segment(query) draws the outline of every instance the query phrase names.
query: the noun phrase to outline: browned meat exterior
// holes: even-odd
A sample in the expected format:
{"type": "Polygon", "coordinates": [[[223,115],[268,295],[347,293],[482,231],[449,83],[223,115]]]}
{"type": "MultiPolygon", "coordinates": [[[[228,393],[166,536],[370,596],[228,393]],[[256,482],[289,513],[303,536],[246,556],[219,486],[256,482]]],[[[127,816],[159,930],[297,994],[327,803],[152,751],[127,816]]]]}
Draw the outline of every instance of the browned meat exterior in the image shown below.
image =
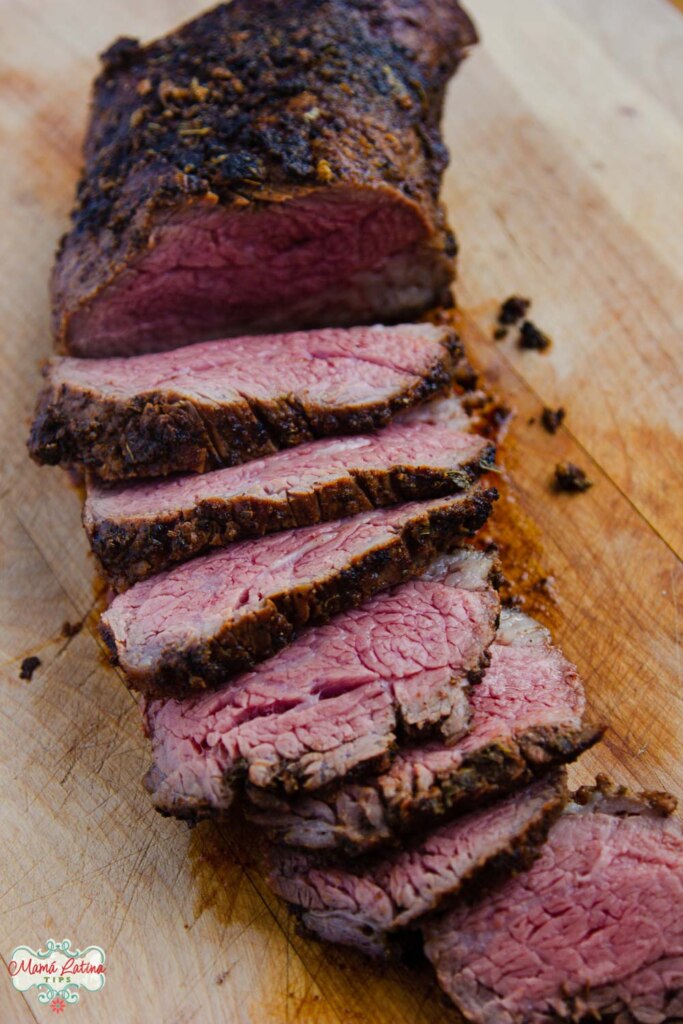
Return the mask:
{"type": "Polygon", "coordinates": [[[452,746],[434,741],[402,748],[387,771],[358,782],[349,782],[327,794],[314,794],[286,800],[248,786],[250,802],[249,816],[269,831],[272,837],[288,845],[319,850],[344,850],[355,855],[387,843],[397,842],[400,836],[440,821],[531,781],[554,766],[570,763],[600,738],[603,729],[584,724],[585,696],[575,669],[551,643],[546,629],[519,612],[504,611],[498,634],[490,649],[490,664],[480,683],[470,691],[471,716],[469,733],[452,746]]]}
{"type": "Polygon", "coordinates": [[[148,46],[122,38],[104,54],[102,72],[96,81],[72,228],[62,241],[52,281],[55,333],[58,344],[80,356],[130,355],[243,332],[408,319],[447,298],[456,246],[437,198],[447,156],[438,128],[445,84],[477,36],[471,22],[455,0],[290,0],[238,0],[218,7],[148,46]]]}
{"type": "Polygon", "coordinates": [[[243,782],[285,793],[310,792],[367,769],[389,765],[399,738],[436,735],[452,743],[467,731],[470,717],[469,688],[480,679],[496,629],[501,604],[492,583],[497,577],[495,556],[465,546],[434,561],[422,576],[374,596],[361,606],[337,616],[329,623],[304,630],[290,646],[214,691],[188,699],[145,702],[145,730],[151,740],[153,763],[145,782],[159,811],[185,818],[222,814],[230,807],[243,782]]]}
{"type": "Polygon", "coordinates": [[[420,575],[437,554],[453,549],[459,538],[478,529],[487,519],[497,492],[475,488],[459,496],[371,511],[334,523],[325,523],[237,543],[217,552],[199,557],[139,583],[116,597],[101,619],[101,630],[115,661],[121,665],[131,685],[150,696],[179,696],[208,687],[222,686],[230,674],[252,667],[289,643],[302,625],[326,622],[336,613],[357,606],[383,589],[420,575]]]}
{"type": "Polygon", "coordinates": [[[238,464],[318,437],[365,432],[387,424],[396,415],[447,389],[462,359],[462,346],[451,330],[426,324],[407,324],[392,328],[372,327],[316,331],[209,342],[178,350],[139,357],[92,360],[55,357],[44,370],[45,379],[29,441],[29,451],[36,462],[53,465],[84,464],[105,481],[189,471],[196,472],[238,464]]]}
{"type": "Polygon", "coordinates": [[[683,831],[680,820],[668,816],[677,802],[666,794],[644,794],[639,798],[612,787],[603,778],[594,792],[583,790],[551,830],[546,844],[531,870],[492,889],[473,905],[462,904],[442,918],[424,926],[426,952],[436,969],[440,983],[467,1020],[477,1024],[552,1024],[603,1021],[618,1024],[672,1024],[683,1020],[683,831]]]}
{"type": "Polygon", "coordinates": [[[93,551],[117,590],[208,550],[247,538],[336,519],[411,500],[439,497],[465,490],[482,472],[492,467],[496,449],[479,436],[428,423],[394,424],[375,434],[314,441],[249,463],[204,474],[109,486],[90,480],[82,518],[93,551]]]}
{"type": "Polygon", "coordinates": [[[499,879],[530,866],[539,853],[549,829],[566,803],[565,769],[558,769],[547,777],[486,808],[474,811],[434,830],[395,853],[366,860],[362,866],[330,864],[309,853],[271,848],[270,887],[290,904],[305,928],[321,939],[353,946],[372,956],[383,957],[392,953],[402,930],[415,925],[421,918],[443,908],[458,897],[469,899],[499,879]]]}

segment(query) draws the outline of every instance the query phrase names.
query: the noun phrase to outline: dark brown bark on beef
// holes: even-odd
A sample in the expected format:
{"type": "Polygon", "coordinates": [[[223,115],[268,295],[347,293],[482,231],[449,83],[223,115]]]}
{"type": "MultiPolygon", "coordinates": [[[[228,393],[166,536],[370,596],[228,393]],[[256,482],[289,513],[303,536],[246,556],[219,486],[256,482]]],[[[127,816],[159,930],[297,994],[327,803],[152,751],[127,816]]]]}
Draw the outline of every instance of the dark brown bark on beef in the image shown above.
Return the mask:
{"type": "MultiPolygon", "coordinates": [[[[380,788],[370,780],[355,787],[353,821],[345,820],[343,798],[338,801],[333,793],[326,801],[326,820],[334,823],[326,828],[325,849],[332,848],[353,856],[367,852],[458,813],[470,810],[509,792],[518,786],[530,784],[534,779],[554,767],[571,763],[600,739],[604,731],[602,726],[587,725],[575,730],[547,727],[531,730],[506,741],[494,742],[466,759],[448,778],[438,779],[431,791],[416,801],[407,794],[402,802],[397,804],[385,800],[380,788]]],[[[252,786],[247,786],[251,807],[247,812],[249,818],[268,830],[273,839],[294,846],[316,848],[320,846],[315,811],[312,817],[311,842],[306,837],[307,808],[305,802],[287,802],[252,786]]]]}
{"type": "MultiPolygon", "coordinates": [[[[52,284],[55,335],[59,345],[80,355],[126,354],[181,344],[183,340],[154,338],[154,329],[131,348],[124,337],[89,338],[85,318],[114,281],[133,271],[154,244],[154,229],[181,211],[197,214],[221,212],[242,219],[305,197],[356,192],[361,202],[380,197],[421,227],[414,245],[415,265],[423,266],[431,284],[416,304],[398,293],[384,316],[404,317],[445,299],[453,272],[455,244],[437,197],[447,155],[437,128],[446,81],[477,37],[471,21],[453,0],[291,0],[237,0],[220,6],[147,46],[122,38],[103,55],[103,69],[95,83],[90,124],[84,147],[85,167],[78,188],[72,229],[62,240],[52,284]]],[[[222,330],[184,324],[186,342],[230,333],[229,314],[222,330]]],[[[286,303],[272,329],[293,326],[286,303]]],[[[324,309],[311,322],[295,326],[323,326],[324,309]]],[[[364,322],[379,319],[378,310],[369,305],[364,322]]],[[[357,309],[346,323],[364,321],[357,309]]]]}
{"type": "Polygon", "coordinates": [[[498,580],[495,558],[465,547],[439,558],[420,579],[404,583],[337,617],[331,623],[306,630],[287,648],[249,672],[210,693],[184,701],[146,702],[144,712],[145,729],[152,743],[153,764],[144,781],[159,811],[189,819],[202,813],[225,814],[246,781],[278,793],[313,792],[336,781],[389,767],[397,743],[437,736],[450,743],[467,732],[471,710],[466,696],[486,668],[499,611],[499,600],[492,586],[498,580]]]}
{"type": "Polygon", "coordinates": [[[369,857],[349,864],[310,854],[271,846],[270,885],[279,896],[286,900],[305,928],[319,938],[356,947],[373,956],[385,958],[401,952],[406,930],[460,899],[473,900],[491,886],[531,866],[538,855],[551,826],[567,803],[566,771],[559,768],[543,780],[489,807],[477,810],[407,843],[401,850],[369,857]]]}
{"type": "MultiPolygon", "coordinates": [[[[120,398],[104,394],[96,386],[88,387],[67,380],[55,378],[70,361],[54,359],[44,369],[45,382],[37,406],[28,444],[31,457],[41,464],[66,466],[82,464],[107,481],[185,472],[200,472],[245,462],[318,437],[367,432],[387,424],[397,414],[447,389],[462,357],[462,345],[454,333],[445,329],[443,340],[431,366],[417,379],[388,398],[351,406],[344,403],[316,406],[288,388],[263,401],[244,395],[222,402],[177,392],[170,386],[120,398]]],[[[260,373],[255,365],[254,378],[258,382],[260,373]]]]}
{"type": "MultiPolygon", "coordinates": [[[[498,496],[495,490],[475,489],[452,499],[442,499],[431,504],[408,506],[412,511],[389,535],[367,545],[361,555],[350,557],[343,568],[318,570],[305,584],[289,578],[283,585],[281,576],[271,594],[248,595],[252,600],[247,612],[232,604],[226,621],[217,624],[215,609],[209,634],[197,636],[193,632],[185,636],[182,644],[157,643],[157,619],[168,614],[158,599],[151,611],[145,611],[142,591],[156,583],[173,592],[175,588],[195,608],[207,601],[206,583],[202,592],[187,590],[183,578],[170,576],[193,567],[200,577],[205,568],[198,560],[144,581],[117,597],[103,617],[99,629],[111,653],[112,661],[121,665],[130,685],[149,697],[184,696],[209,686],[221,686],[231,674],[250,668],[292,641],[297,629],[307,624],[324,623],[340,611],[357,606],[375,593],[420,574],[438,554],[453,549],[461,537],[474,534],[486,521],[498,496]],[[137,640],[128,641],[142,617],[151,621],[150,634],[155,643],[154,655],[150,657],[147,639],[141,647],[137,640]],[[135,607],[138,600],[143,600],[143,610],[135,607]]],[[[274,538],[265,538],[254,543],[267,546],[274,538]]],[[[223,554],[203,556],[204,563],[223,554]]]]}
{"type": "Polygon", "coordinates": [[[671,816],[677,811],[678,799],[667,791],[649,790],[635,793],[626,786],[614,783],[609,776],[601,773],[596,776],[595,784],[581,787],[573,793],[572,798],[577,805],[613,814],[650,814],[664,818],[671,816]]]}
{"type": "Polygon", "coordinates": [[[243,539],[355,515],[363,511],[421,499],[440,497],[466,490],[480,474],[494,466],[495,447],[488,444],[475,459],[461,464],[457,471],[410,464],[392,466],[382,470],[353,470],[308,488],[292,487],[283,501],[280,494],[271,498],[248,490],[228,498],[210,497],[190,507],[182,503],[172,511],[163,511],[154,516],[100,517],[97,513],[97,495],[90,494],[84,508],[84,524],[92,550],[109,579],[119,591],[138,581],[212,549],[243,539]]]}
{"type": "Polygon", "coordinates": [[[680,821],[670,816],[677,801],[664,793],[635,794],[602,778],[596,787],[583,787],[552,828],[540,855],[528,872],[494,887],[472,903],[458,905],[444,916],[424,922],[425,951],[436,969],[440,983],[466,1020],[476,1024],[535,1024],[552,1021],[580,1024],[596,1021],[614,1024],[659,1024],[683,1020],[681,896],[683,889],[683,832],[680,821]]]}

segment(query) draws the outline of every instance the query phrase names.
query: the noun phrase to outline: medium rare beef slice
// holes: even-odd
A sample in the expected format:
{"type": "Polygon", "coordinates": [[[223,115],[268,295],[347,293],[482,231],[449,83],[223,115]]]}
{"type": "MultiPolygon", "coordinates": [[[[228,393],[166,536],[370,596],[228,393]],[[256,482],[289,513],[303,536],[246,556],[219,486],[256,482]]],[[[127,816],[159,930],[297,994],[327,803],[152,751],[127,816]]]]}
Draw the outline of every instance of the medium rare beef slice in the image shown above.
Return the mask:
{"type": "Polygon", "coordinates": [[[156,355],[100,360],[53,358],[44,370],[45,378],[29,440],[29,453],[40,463],[67,466],[80,462],[106,481],[236,465],[320,437],[362,433],[387,424],[398,413],[446,389],[463,350],[456,336],[448,329],[425,324],[406,324],[394,328],[374,327],[308,332],[217,341],[156,355]]]}
{"type": "Polygon", "coordinates": [[[204,552],[242,539],[339,518],[413,499],[438,497],[467,489],[478,475],[493,466],[495,448],[481,437],[426,423],[407,425],[394,423],[379,434],[320,440],[255,461],[201,475],[188,475],[165,480],[105,486],[91,479],[82,517],[93,552],[118,589],[204,552]]]}
{"type": "Polygon", "coordinates": [[[490,664],[481,682],[472,689],[470,732],[451,747],[435,741],[400,749],[389,770],[358,783],[348,783],[327,795],[306,796],[286,801],[250,787],[249,796],[253,806],[248,814],[285,844],[315,849],[344,849],[355,854],[398,839],[400,835],[442,819],[524,784],[553,766],[568,763],[599,739],[603,729],[584,724],[585,697],[575,669],[552,644],[545,628],[519,612],[504,611],[496,640],[490,649],[490,664]]]}
{"type": "Polygon", "coordinates": [[[56,343],[77,356],[133,355],[239,333],[412,319],[416,313],[447,300],[456,247],[437,196],[447,156],[438,128],[445,84],[477,35],[456,0],[386,0],[378,4],[360,0],[238,0],[218,7],[146,47],[124,38],[107,50],[95,87],[72,228],[62,241],[51,283],[56,343]]]}
{"type": "Polygon", "coordinates": [[[232,802],[236,785],[246,778],[255,786],[292,792],[318,789],[370,765],[387,766],[398,737],[438,731],[447,741],[459,738],[469,722],[468,683],[479,676],[495,634],[499,610],[499,598],[489,579],[495,576],[495,557],[466,547],[436,560],[421,577],[377,595],[361,607],[338,615],[331,623],[304,631],[289,647],[216,691],[197,698],[149,702],[145,709],[146,730],[152,742],[153,764],[146,781],[158,810],[186,818],[224,811],[232,802]]]}
{"type": "Polygon", "coordinates": [[[551,775],[482,810],[474,811],[432,831],[399,852],[366,860],[361,867],[328,864],[309,853],[273,847],[270,883],[276,894],[288,901],[308,930],[322,939],[356,947],[373,956],[385,956],[392,951],[396,935],[460,896],[468,898],[495,879],[501,878],[530,865],[539,852],[549,828],[566,803],[564,769],[556,769],[551,775]]]}
{"type": "Polygon", "coordinates": [[[437,971],[439,982],[468,1020],[480,1024],[539,1024],[562,1021],[611,1021],[620,1024],[658,1024],[683,1020],[683,831],[680,820],[665,815],[672,806],[663,793],[636,798],[605,787],[604,780],[589,800],[585,790],[578,795],[588,804],[572,804],[552,828],[542,854],[530,870],[488,892],[473,906],[460,905],[440,920],[425,926],[426,951],[437,971]]]}
{"type": "Polygon", "coordinates": [[[475,488],[460,496],[372,511],[336,523],[322,524],[242,542],[174,568],[141,582],[116,597],[102,618],[101,629],[114,661],[121,665],[131,686],[155,696],[183,695],[198,688],[221,686],[229,675],[264,660],[293,639],[296,630],[305,625],[325,622],[338,612],[354,607],[379,591],[420,574],[436,554],[453,548],[458,538],[475,530],[486,521],[497,493],[475,488]]]}

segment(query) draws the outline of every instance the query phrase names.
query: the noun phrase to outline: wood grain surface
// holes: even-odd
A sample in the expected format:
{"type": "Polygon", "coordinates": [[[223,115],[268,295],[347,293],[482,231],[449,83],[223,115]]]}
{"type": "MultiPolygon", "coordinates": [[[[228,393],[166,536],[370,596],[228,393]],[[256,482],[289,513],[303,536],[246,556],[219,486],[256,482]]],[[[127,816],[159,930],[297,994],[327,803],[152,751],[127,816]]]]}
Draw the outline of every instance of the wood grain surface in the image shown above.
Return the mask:
{"type": "MultiPolygon", "coordinates": [[[[518,414],[504,451],[508,479],[492,530],[519,575],[552,574],[557,602],[539,606],[586,680],[593,715],[610,720],[606,741],[571,772],[577,782],[605,769],[624,782],[683,793],[683,699],[680,646],[683,267],[683,16],[664,0],[470,0],[484,40],[451,88],[445,130],[452,157],[444,194],[461,243],[459,298],[465,310],[464,331],[486,379],[518,414]],[[496,304],[515,290],[533,298],[533,317],[555,342],[544,356],[491,340],[496,304]],[[549,487],[554,464],[567,457],[584,467],[596,484],[586,495],[557,495],[549,487]],[[537,423],[543,404],[567,407],[567,425],[551,437],[537,423]]],[[[107,986],[63,1014],[86,1024],[421,1024],[456,1021],[426,970],[378,966],[298,936],[289,913],[267,892],[250,840],[239,825],[188,827],[155,814],[139,782],[149,759],[134,701],[104,660],[95,633],[98,601],[79,516],[79,497],[60,472],[38,469],[26,459],[25,438],[38,382],[38,364],[50,351],[46,283],[56,240],[67,224],[95,55],[120,33],[149,39],[202,8],[189,0],[6,1],[1,4],[0,161],[0,369],[3,381],[0,502],[1,744],[3,842],[0,848],[0,954],[6,961],[19,943],[40,947],[49,938],[105,947],[107,986]],[[19,679],[21,660],[31,654],[42,660],[30,683],[19,679]],[[64,636],[64,622],[84,624],[75,636],[64,636]]],[[[0,1020],[10,1024],[57,1019],[30,991],[22,998],[0,968],[0,1020]]]]}

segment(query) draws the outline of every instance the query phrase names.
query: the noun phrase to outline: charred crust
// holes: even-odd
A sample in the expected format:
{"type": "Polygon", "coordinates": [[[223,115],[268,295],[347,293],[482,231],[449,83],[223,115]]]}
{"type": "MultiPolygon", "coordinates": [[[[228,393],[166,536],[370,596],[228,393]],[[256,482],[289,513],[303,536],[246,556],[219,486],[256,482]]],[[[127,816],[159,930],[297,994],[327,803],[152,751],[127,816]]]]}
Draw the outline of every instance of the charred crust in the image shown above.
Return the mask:
{"type": "Polygon", "coordinates": [[[455,332],[446,331],[441,346],[441,354],[418,380],[384,401],[359,406],[328,409],[306,406],[287,395],[276,396],[268,403],[249,400],[221,405],[191,401],[170,391],[147,392],[124,401],[108,398],[78,386],[53,383],[48,365],[28,441],[29,455],[40,464],[69,466],[80,463],[106,481],[181,472],[200,472],[244,462],[319,437],[367,432],[386,425],[398,413],[446,391],[462,357],[462,343],[455,332]]]}
{"type": "MultiPolygon", "coordinates": [[[[460,897],[469,904],[475,903],[491,888],[512,876],[529,869],[540,854],[551,827],[559,818],[567,802],[568,794],[565,769],[561,767],[553,770],[548,781],[553,786],[553,790],[538,813],[528,824],[525,830],[514,838],[507,848],[483,864],[476,865],[464,881],[460,897]]],[[[446,908],[441,904],[437,909],[441,911],[446,908]]]]}
{"type": "Polygon", "coordinates": [[[593,808],[599,811],[603,808],[610,813],[629,815],[649,812],[658,817],[666,818],[675,813],[679,802],[675,796],[665,791],[648,790],[642,791],[634,791],[623,785],[614,783],[606,774],[601,773],[596,776],[595,784],[580,787],[572,795],[573,802],[581,806],[593,808]]]}
{"type": "Polygon", "coordinates": [[[95,523],[84,522],[92,550],[110,581],[119,590],[183,561],[238,540],[263,536],[273,532],[335,520],[369,510],[409,501],[443,497],[467,490],[481,473],[487,471],[493,463],[495,451],[490,445],[478,460],[463,464],[457,471],[419,468],[408,466],[373,472],[350,472],[335,481],[315,486],[310,494],[291,493],[282,501],[246,497],[223,501],[212,499],[202,500],[195,507],[161,515],[152,522],[147,519],[101,520],[95,523]]]}
{"type": "Polygon", "coordinates": [[[250,668],[259,661],[271,656],[292,639],[298,629],[306,625],[325,622],[344,609],[357,606],[379,591],[420,574],[437,553],[455,547],[460,539],[479,528],[489,515],[497,492],[490,490],[466,494],[444,509],[426,510],[409,522],[385,545],[371,549],[344,570],[325,581],[278,595],[236,623],[230,622],[212,638],[164,652],[153,668],[140,672],[127,665],[107,625],[101,626],[102,635],[109,647],[113,644],[119,661],[126,672],[129,685],[152,697],[185,696],[204,688],[222,685],[228,675],[250,668]]]}
{"type": "Polygon", "coordinates": [[[451,273],[456,246],[436,202],[447,155],[437,129],[445,83],[476,38],[472,23],[454,0],[420,0],[408,16],[388,0],[374,5],[361,0],[293,0],[285,5],[273,0],[236,0],[219,6],[147,46],[127,37],[117,40],[102,56],[102,70],[94,85],[83,175],[78,185],[71,232],[60,242],[59,260],[70,254],[64,269],[58,265],[53,281],[56,332],[62,342],[68,334],[70,316],[146,249],[155,218],[166,211],[201,204],[240,208],[276,202],[317,189],[345,185],[388,189],[425,215],[425,233],[451,273]],[[436,34],[423,26],[436,21],[436,34]]]}
{"type": "Polygon", "coordinates": [[[104,72],[113,73],[130,67],[142,51],[139,40],[129,37],[120,37],[106,50],[100,56],[100,60],[103,66],[104,72]]]}
{"type": "MultiPolygon", "coordinates": [[[[558,977],[554,994],[546,994],[535,1005],[532,999],[528,1009],[531,1018],[561,1024],[571,1021],[575,1024],[587,1024],[598,1021],[608,1024],[641,1024],[646,1020],[676,1022],[683,1020],[683,994],[680,987],[668,979],[666,968],[658,977],[658,959],[647,963],[648,978],[657,977],[661,988],[648,987],[646,995],[657,997],[649,1004],[642,1001],[643,988],[629,985],[628,978],[639,976],[625,969],[623,977],[613,973],[611,980],[597,984],[576,984],[577,979],[558,977]]],[[[656,791],[636,793],[625,786],[616,784],[607,775],[599,774],[593,785],[583,786],[571,795],[572,804],[586,809],[586,813],[598,812],[620,817],[643,815],[667,818],[673,811],[677,802],[670,794],[656,791]]],[[[461,984],[464,976],[460,975],[460,983],[453,994],[453,1001],[458,1005],[458,995],[466,995],[466,1007],[458,1007],[468,1020],[479,1019],[478,1007],[499,1005],[500,991],[491,988],[473,976],[466,981],[467,989],[461,984]]],[[[662,967],[670,961],[666,951],[660,955],[662,967]]],[[[576,813],[577,807],[570,804],[566,814],[576,813]]],[[[637,850],[637,839],[633,839],[633,852],[637,850]]]]}
{"type": "MultiPolygon", "coordinates": [[[[472,904],[492,887],[520,872],[528,869],[539,856],[550,829],[562,812],[567,800],[566,772],[558,768],[548,779],[548,793],[543,803],[526,824],[524,828],[510,839],[505,847],[492,857],[484,857],[472,865],[449,891],[433,892],[429,904],[420,914],[418,919],[403,910],[392,900],[394,918],[387,928],[369,918],[364,925],[359,921],[359,932],[372,939],[375,952],[387,959],[396,959],[411,942],[411,930],[423,927],[458,900],[472,904]]],[[[357,877],[373,878],[385,863],[385,854],[381,852],[363,858],[345,866],[345,870],[357,877]]],[[[284,872],[290,877],[315,868],[323,870],[339,862],[317,851],[307,853],[302,866],[284,872]]],[[[316,911],[309,911],[298,903],[287,903],[304,930],[315,935],[316,911]]],[[[273,877],[277,878],[277,866],[273,877]]]]}
{"type": "MultiPolygon", "coordinates": [[[[398,799],[385,800],[380,787],[375,787],[382,798],[385,819],[393,842],[398,842],[401,836],[486,804],[542,776],[552,769],[570,763],[600,740],[604,727],[588,725],[577,729],[564,729],[560,727],[545,727],[528,731],[506,741],[496,741],[464,760],[455,770],[439,777],[427,792],[400,792],[398,799]]],[[[375,827],[368,824],[366,836],[346,836],[341,825],[338,829],[339,848],[354,856],[387,840],[386,834],[379,835],[375,827]]]]}
{"type": "MultiPolygon", "coordinates": [[[[381,778],[357,782],[353,798],[356,806],[352,825],[338,815],[337,797],[344,792],[343,783],[319,795],[336,818],[331,830],[330,856],[334,858],[341,854],[355,859],[371,853],[381,846],[402,846],[404,837],[445,822],[458,815],[484,806],[575,760],[600,739],[604,730],[601,726],[585,725],[578,728],[551,726],[526,731],[504,740],[494,741],[468,757],[455,768],[439,775],[428,789],[421,789],[418,782],[402,787],[394,794],[385,793],[381,778]]],[[[294,838],[297,829],[276,826],[270,830],[273,837],[295,846],[306,845],[294,838]]],[[[267,818],[260,813],[261,795],[248,785],[247,794],[255,809],[254,820],[268,828],[267,818]]]]}

